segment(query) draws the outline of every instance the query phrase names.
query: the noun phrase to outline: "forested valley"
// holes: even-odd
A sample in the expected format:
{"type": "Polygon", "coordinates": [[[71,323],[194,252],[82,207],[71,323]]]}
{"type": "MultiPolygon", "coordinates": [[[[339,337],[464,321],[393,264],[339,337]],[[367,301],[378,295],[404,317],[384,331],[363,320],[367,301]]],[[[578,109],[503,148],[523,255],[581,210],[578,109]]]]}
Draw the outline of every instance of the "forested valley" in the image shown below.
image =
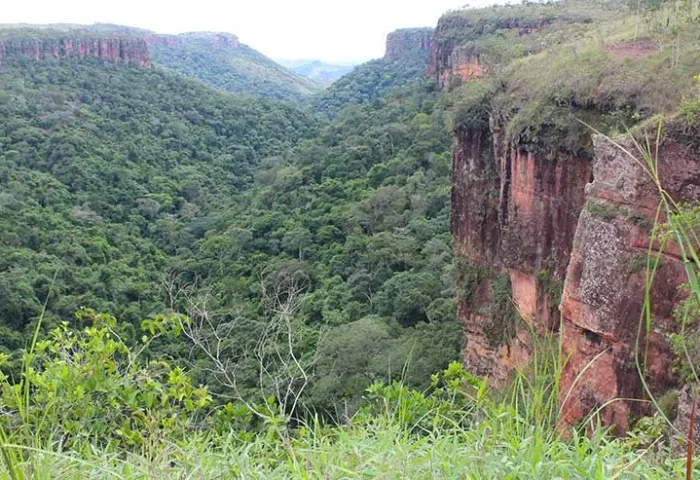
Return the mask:
{"type": "Polygon", "coordinates": [[[700,312],[698,236],[700,189],[700,4],[696,1],[561,0],[448,11],[434,28],[404,28],[388,35],[385,56],[357,66],[326,88],[273,62],[229,33],[197,32],[173,36],[112,24],[0,25],[0,479],[158,478],[695,478],[700,472],[694,449],[700,440],[697,406],[700,312]]]}
{"type": "MultiPolygon", "coordinates": [[[[305,333],[298,355],[313,356],[314,377],[304,402],[310,407],[335,415],[344,401],[355,405],[372,381],[404,377],[414,386],[425,386],[432,374],[459,357],[461,336],[452,299],[454,293],[449,234],[449,138],[440,98],[432,85],[414,74],[426,61],[409,65],[382,60],[363,66],[309,106],[228,95],[157,68],[150,70],[89,62],[67,63],[15,59],[2,64],[2,119],[2,308],[3,347],[8,354],[28,343],[45,306],[42,333],[63,323],[82,328],[74,313],[86,309],[115,316],[126,339],[138,340],[142,320],[166,314],[208,315],[236,349],[226,352],[249,370],[240,389],[256,389],[256,360],[245,355],[263,335],[272,314],[269,303],[293,290],[295,295],[294,330],[305,333]],[[403,81],[403,85],[385,96],[375,87],[376,77],[387,77],[385,89],[403,81]]],[[[198,381],[220,390],[206,360],[183,338],[159,341],[150,355],[193,368],[198,381]]]]}

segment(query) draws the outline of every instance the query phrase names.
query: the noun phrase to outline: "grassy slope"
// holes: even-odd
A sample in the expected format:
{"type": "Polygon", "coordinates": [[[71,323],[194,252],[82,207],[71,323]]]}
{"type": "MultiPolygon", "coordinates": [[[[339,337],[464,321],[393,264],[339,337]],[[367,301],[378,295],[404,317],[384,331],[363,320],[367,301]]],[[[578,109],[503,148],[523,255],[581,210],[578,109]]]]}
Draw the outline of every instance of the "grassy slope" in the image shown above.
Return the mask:
{"type": "Polygon", "coordinates": [[[438,37],[479,53],[481,61],[491,73],[487,79],[456,87],[453,98],[457,106],[454,117],[456,128],[483,127],[485,116],[494,111],[505,127],[508,137],[535,148],[560,149],[590,157],[592,147],[590,130],[578,120],[583,120],[606,133],[619,133],[658,114],[676,112],[680,101],[693,93],[693,78],[700,69],[696,35],[698,12],[697,4],[678,2],[664,2],[661,8],[651,8],[642,2],[640,8],[630,8],[626,2],[607,0],[592,2],[568,0],[541,5],[494,7],[487,9],[452,13],[443,18],[437,32],[438,37]],[[535,32],[522,35],[517,30],[523,27],[536,28],[535,32]]]}

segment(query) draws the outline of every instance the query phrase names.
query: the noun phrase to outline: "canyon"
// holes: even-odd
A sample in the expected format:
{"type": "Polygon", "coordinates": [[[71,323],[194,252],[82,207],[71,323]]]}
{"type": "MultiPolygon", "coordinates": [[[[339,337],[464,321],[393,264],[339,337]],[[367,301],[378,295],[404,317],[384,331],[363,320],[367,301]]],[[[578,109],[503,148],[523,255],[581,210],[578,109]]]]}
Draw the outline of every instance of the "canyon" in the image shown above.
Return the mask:
{"type": "MultiPolygon", "coordinates": [[[[670,243],[662,253],[649,239],[657,215],[658,191],[642,166],[604,136],[589,129],[584,137],[584,148],[574,148],[547,136],[534,139],[513,132],[513,119],[523,107],[514,89],[491,105],[481,124],[454,125],[452,150],[451,227],[457,282],[457,315],[463,324],[466,341],[463,358],[468,371],[499,384],[506,383],[514,370],[525,370],[536,351],[535,338],[549,338],[561,343],[561,376],[559,395],[562,428],[569,428],[595,415],[622,435],[636,419],[653,411],[648,398],[681,388],[669,339],[676,330],[674,311],[684,298],[685,266],[676,246],[670,243]],[[647,330],[640,327],[646,284],[645,260],[648,252],[660,253],[663,259],[650,291],[652,324],[647,330]],[[645,352],[643,373],[638,371],[640,345],[645,352]]],[[[501,73],[507,61],[499,62],[490,43],[479,43],[481,38],[496,32],[500,37],[521,39],[524,51],[535,56],[556,32],[547,29],[558,21],[582,26],[593,22],[585,16],[559,19],[548,14],[525,19],[506,17],[487,23],[460,15],[445,15],[436,28],[401,29],[387,36],[385,60],[393,63],[419,57],[428,61],[426,76],[434,81],[438,89],[448,93],[463,86],[488,80],[501,73]]],[[[88,58],[149,68],[152,50],[169,49],[175,64],[193,43],[207,52],[243,49],[235,35],[202,33],[175,36],[150,34],[100,36],[94,33],[48,38],[0,37],[0,64],[6,57],[20,55],[34,60],[88,58]]],[[[680,203],[700,200],[700,148],[677,118],[669,123],[658,146],[659,169],[665,189],[680,203]]],[[[642,60],[659,52],[652,42],[606,43],[602,48],[614,61],[642,60]]],[[[617,113],[592,104],[585,107],[600,116],[617,113]]],[[[690,409],[682,408],[680,422],[687,422],[690,409]]],[[[635,151],[634,145],[625,142],[628,151],[635,151]]]]}

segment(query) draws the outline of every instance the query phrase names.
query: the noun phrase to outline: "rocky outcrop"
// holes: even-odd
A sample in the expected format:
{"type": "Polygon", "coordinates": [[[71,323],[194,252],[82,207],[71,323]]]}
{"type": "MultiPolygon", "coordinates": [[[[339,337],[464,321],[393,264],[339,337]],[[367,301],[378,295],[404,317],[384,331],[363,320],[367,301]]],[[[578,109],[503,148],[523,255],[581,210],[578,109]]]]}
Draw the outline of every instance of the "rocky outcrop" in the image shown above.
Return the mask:
{"type": "Polygon", "coordinates": [[[479,52],[468,45],[466,46],[460,46],[450,49],[450,53],[442,60],[438,62],[436,59],[444,55],[438,52],[438,49],[434,49],[429,70],[430,74],[437,82],[440,89],[445,88],[455,84],[460,84],[475,79],[483,77],[487,74],[487,68],[482,64],[479,52]]]}
{"type": "MultiPolygon", "coordinates": [[[[515,368],[524,366],[531,356],[531,333],[556,332],[561,324],[563,370],[560,383],[561,426],[564,430],[597,413],[605,424],[613,426],[621,433],[627,430],[632,419],[651,412],[647,392],[658,398],[677,386],[669,337],[676,327],[673,312],[684,296],[679,287],[686,277],[678,248],[667,244],[651,290],[651,330],[639,329],[646,284],[645,268],[651,227],[656,217],[659,196],[656,187],[640,164],[602,137],[594,141],[594,159],[582,158],[554,149],[547,151],[507,141],[501,121],[492,117],[490,128],[484,131],[462,130],[455,132],[453,155],[452,229],[458,268],[458,314],[465,326],[466,344],[464,357],[468,370],[499,382],[515,368]],[[641,361],[649,393],[644,390],[637,366],[637,354],[644,351],[641,361]],[[511,301],[516,311],[507,309],[511,301]]],[[[659,149],[658,167],[667,192],[680,203],[700,200],[700,159],[692,139],[685,137],[679,128],[671,128],[659,149]]]]}
{"type": "Polygon", "coordinates": [[[147,44],[142,38],[132,38],[64,37],[60,38],[0,38],[0,65],[5,58],[12,56],[25,56],[35,60],[48,59],[72,59],[96,58],[108,62],[129,64],[144,67],[150,67],[151,61],[147,44]]]}
{"type": "Polygon", "coordinates": [[[439,87],[444,88],[485,76],[488,72],[488,67],[482,62],[479,46],[473,41],[486,32],[513,31],[520,35],[529,35],[538,32],[552,21],[555,17],[545,17],[537,20],[512,17],[506,17],[488,22],[471,18],[461,12],[453,12],[442,17],[439,22],[431,46],[431,57],[428,73],[430,77],[436,80],[439,87]]]}
{"type": "Polygon", "coordinates": [[[39,30],[22,33],[12,33],[4,37],[0,36],[0,65],[4,58],[12,56],[24,56],[35,60],[50,59],[77,59],[94,58],[113,63],[119,63],[147,67],[151,66],[150,49],[161,47],[176,49],[193,42],[203,43],[206,48],[213,49],[238,48],[241,44],[235,35],[212,32],[190,33],[178,35],[161,35],[143,31],[121,31],[124,27],[110,26],[100,28],[94,26],[79,29],[47,30],[39,30]]]}
{"type": "Polygon", "coordinates": [[[590,181],[591,167],[589,160],[558,151],[543,151],[509,141],[503,133],[504,125],[492,117],[490,131],[461,131],[456,133],[453,157],[452,231],[458,262],[458,279],[460,294],[457,311],[465,326],[466,336],[465,363],[474,373],[488,375],[497,380],[504,379],[512,368],[526,363],[530,354],[529,331],[545,332],[557,329],[559,324],[557,309],[579,214],[584,202],[584,185],[590,181]],[[515,322],[519,316],[525,320],[525,324],[515,322]]]}
{"type": "MultiPolygon", "coordinates": [[[[599,412],[604,423],[615,427],[621,433],[628,429],[631,419],[649,411],[648,403],[637,401],[646,397],[637,367],[637,358],[642,363],[646,382],[654,396],[660,395],[674,386],[673,356],[668,343],[669,335],[674,329],[673,310],[683,298],[678,287],[685,282],[685,270],[677,248],[666,246],[651,289],[651,327],[648,333],[640,324],[646,281],[645,268],[651,227],[656,216],[659,196],[655,185],[639,163],[603,138],[595,141],[595,158],[592,183],[587,186],[586,205],[580,216],[567,273],[561,308],[563,323],[563,358],[565,362],[561,382],[562,422],[571,426],[593,412],[599,412]]],[[[658,165],[662,183],[670,195],[680,202],[697,201],[700,197],[700,160],[689,146],[693,142],[678,131],[671,130],[659,150],[658,165]]],[[[653,253],[659,250],[656,243],[650,246],[653,253]]]]}
{"type": "Polygon", "coordinates": [[[411,60],[418,58],[423,58],[427,59],[430,54],[434,29],[430,28],[414,28],[412,29],[401,29],[390,33],[387,37],[385,58],[392,61],[411,60]]]}

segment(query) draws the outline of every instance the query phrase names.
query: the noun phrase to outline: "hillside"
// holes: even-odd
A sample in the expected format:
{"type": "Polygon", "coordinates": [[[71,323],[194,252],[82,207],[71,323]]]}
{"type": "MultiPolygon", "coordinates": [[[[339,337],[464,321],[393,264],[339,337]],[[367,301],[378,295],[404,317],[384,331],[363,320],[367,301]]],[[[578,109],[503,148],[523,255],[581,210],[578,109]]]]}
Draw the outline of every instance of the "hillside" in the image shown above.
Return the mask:
{"type": "Polygon", "coordinates": [[[324,62],[317,60],[281,60],[279,63],[294,72],[300,75],[310,79],[326,87],[353,70],[354,65],[338,65],[324,62]]]}
{"type": "Polygon", "coordinates": [[[215,88],[234,93],[244,93],[282,100],[299,100],[322,90],[322,84],[285,68],[246,45],[241,43],[232,35],[206,33],[191,33],[174,36],[159,35],[148,39],[154,63],[186,76],[200,80],[215,88]]]}
{"type": "Polygon", "coordinates": [[[321,94],[312,99],[315,109],[331,117],[335,116],[340,110],[351,105],[368,105],[374,102],[380,103],[384,96],[391,91],[403,87],[412,87],[427,79],[427,70],[431,56],[431,41],[432,29],[402,29],[388,35],[387,40],[385,57],[371,61],[356,67],[321,94]]]}
{"type": "Polygon", "coordinates": [[[0,63],[3,55],[20,54],[34,59],[95,57],[114,62],[136,63],[142,66],[158,65],[185,76],[199,80],[215,88],[226,91],[282,100],[300,100],[320,91],[322,86],[285,68],[239,41],[237,37],[231,34],[210,32],[189,33],[178,35],[164,35],[140,29],[110,24],[97,24],[88,26],[57,24],[53,25],[0,25],[0,63]]]}
{"type": "Polygon", "coordinates": [[[227,203],[252,182],[258,164],[267,157],[282,154],[299,141],[314,134],[317,125],[311,116],[290,106],[252,99],[241,99],[221,94],[163,70],[107,64],[87,59],[80,62],[41,62],[21,57],[5,58],[0,69],[0,125],[2,205],[0,214],[2,255],[0,285],[3,301],[0,310],[4,331],[3,344],[7,349],[21,346],[20,336],[36,319],[55,275],[56,285],[47,320],[69,319],[82,306],[108,311],[134,322],[164,310],[159,284],[167,270],[168,256],[190,250],[215,221],[222,202],[227,203]]]}

